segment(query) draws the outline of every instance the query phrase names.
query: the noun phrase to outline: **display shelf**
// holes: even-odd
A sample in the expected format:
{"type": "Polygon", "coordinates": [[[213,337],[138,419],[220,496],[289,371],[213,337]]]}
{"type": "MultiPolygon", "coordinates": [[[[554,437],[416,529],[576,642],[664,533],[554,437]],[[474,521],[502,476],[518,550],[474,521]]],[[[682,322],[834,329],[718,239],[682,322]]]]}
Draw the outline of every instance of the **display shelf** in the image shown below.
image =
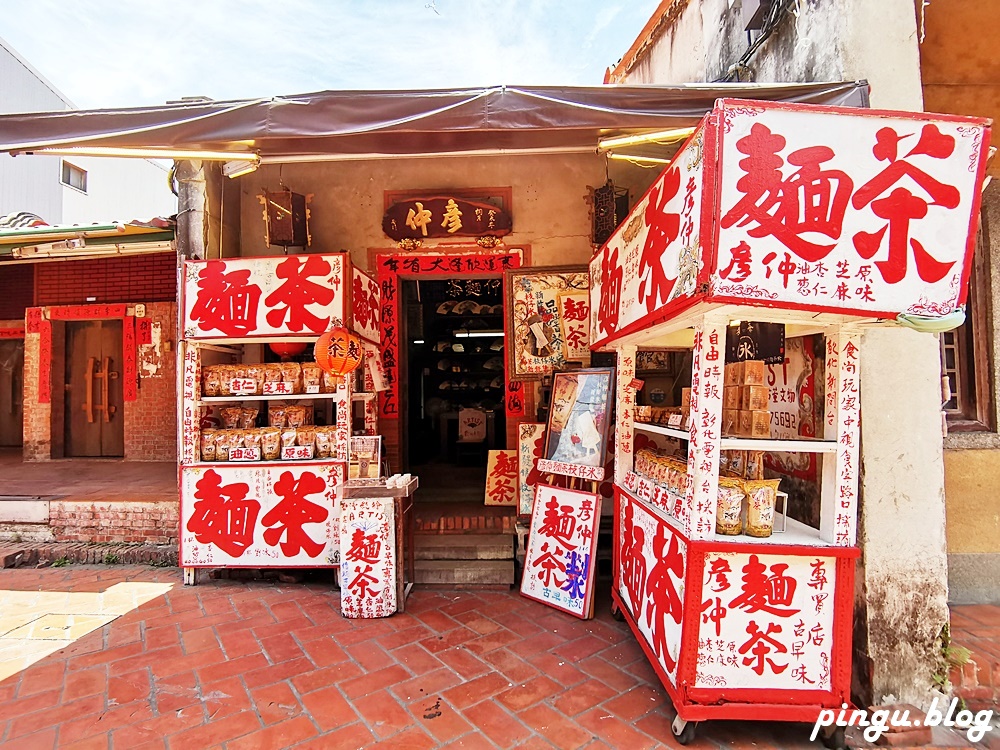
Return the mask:
{"type": "MultiPolygon", "coordinates": [[[[826,453],[837,453],[838,443],[832,440],[809,439],[788,440],[784,439],[725,437],[721,439],[721,450],[757,450],[775,452],[826,453]]],[[[689,440],[689,433],[684,430],[635,422],[634,430],[665,435],[680,440],[689,440]]]]}
{"type": "Polygon", "coordinates": [[[337,457],[330,457],[326,458],[316,458],[300,460],[271,460],[249,461],[219,461],[207,462],[201,461],[182,464],[186,467],[198,468],[229,467],[276,468],[288,466],[316,464],[321,464],[338,461],[337,457]]]}
{"type": "Polygon", "coordinates": [[[214,403],[227,403],[247,401],[295,400],[322,399],[326,399],[333,400],[338,398],[338,393],[315,393],[313,394],[285,394],[263,395],[224,396],[212,397],[205,397],[194,402],[195,404],[214,403]]]}

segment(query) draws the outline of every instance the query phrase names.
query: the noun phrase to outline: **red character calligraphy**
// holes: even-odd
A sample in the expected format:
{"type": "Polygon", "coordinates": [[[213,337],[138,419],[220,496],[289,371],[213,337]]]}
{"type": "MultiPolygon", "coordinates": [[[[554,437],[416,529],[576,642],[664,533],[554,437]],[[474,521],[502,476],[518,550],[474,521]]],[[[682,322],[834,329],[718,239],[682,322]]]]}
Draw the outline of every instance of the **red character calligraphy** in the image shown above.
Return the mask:
{"type": "Polygon", "coordinates": [[[567,326],[566,339],[567,344],[572,350],[582,349],[586,349],[588,345],[588,339],[586,329],[582,327],[577,327],[567,326]]]}
{"type": "Polygon", "coordinates": [[[308,500],[309,495],[323,492],[326,488],[326,483],[322,478],[306,471],[296,480],[291,472],[284,471],[274,486],[274,491],[282,500],[261,519],[263,525],[269,527],[264,533],[264,541],[271,546],[279,545],[286,556],[294,556],[303,550],[309,557],[317,557],[325,545],[310,538],[303,528],[305,523],[320,523],[326,520],[329,515],[329,510],[308,500]]]}
{"type": "Polygon", "coordinates": [[[912,250],[919,279],[929,283],[941,281],[955,262],[942,262],[935,259],[916,238],[910,237],[910,221],[926,218],[930,205],[954,210],[960,203],[958,188],[940,182],[906,160],[911,157],[922,155],[935,159],[948,159],[955,149],[955,137],[942,134],[934,124],[925,124],[917,143],[902,159],[897,156],[899,143],[914,134],[901,135],[891,127],[881,128],[877,133],[873,153],[878,160],[889,162],[884,170],[858,189],[852,200],[853,207],[860,210],[870,204],[874,214],[889,222],[875,233],[859,232],[853,238],[855,248],[864,259],[871,259],[881,248],[883,238],[888,229],[888,258],[875,263],[886,283],[893,284],[903,281],[907,272],[908,246],[912,250]],[[880,197],[905,177],[909,177],[931,200],[915,195],[906,187],[897,187],[885,197],[880,197]]]}
{"type": "Polygon", "coordinates": [[[292,331],[298,332],[304,329],[320,333],[325,330],[330,318],[321,318],[308,311],[308,306],[314,304],[327,305],[334,300],[334,290],[329,286],[310,281],[311,277],[327,277],[331,271],[330,263],[318,256],[291,256],[280,262],[275,271],[276,277],[286,280],[265,299],[265,304],[272,308],[266,315],[267,322],[276,329],[285,325],[292,331]]]}
{"type": "Polygon", "coordinates": [[[231,336],[243,336],[251,333],[256,329],[257,314],[261,291],[258,286],[250,283],[251,270],[237,270],[226,273],[226,262],[214,260],[206,262],[198,276],[196,301],[191,310],[191,320],[198,321],[198,327],[204,331],[218,331],[231,336]]]}
{"type": "Polygon", "coordinates": [[[621,292],[623,280],[623,270],[619,262],[619,256],[618,249],[606,246],[602,256],[601,267],[602,271],[598,312],[598,328],[608,334],[615,332],[618,328],[621,302],[621,292]]]}
{"type": "Polygon", "coordinates": [[[361,527],[354,529],[351,539],[351,545],[344,556],[347,561],[362,562],[371,565],[378,564],[381,552],[382,542],[377,534],[366,534],[361,527]]]}
{"type": "Polygon", "coordinates": [[[837,244],[823,244],[806,239],[803,235],[819,234],[837,241],[840,236],[844,217],[853,187],[852,179],[843,171],[823,168],[824,163],[834,158],[835,152],[827,146],[814,146],[800,149],[789,154],[787,162],[798,167],[786,180],[780,171],[785,162],[780,153],[785,147],[787,139],[759,123],[754,123],[749,134],[737,141],[737,149],[748,156],[738,163],[746,175],[737,180],[737,189],[743,196],[722,218],[721,227],[756,225],[746,231],[749,236],[757,238],[772,236],[797,255],[808,262],[815,262],[827,256],[837,244]]]}
{"type": "Polygon", "coordinates": [[[746,280],[751,274],[751,248],[745,241],[741,241],[738,245],[730,250],[731,254],[731,259],[729,265],[724,269],[720,270],[719,274],[721,278],[729,280],[736,283],[740,283],[746,280]]]}
{"type": "Polygon", "coordinates": [[[372,565],[366,565],[363,570],[358,565],[356,576],[349,582],[348,587],[353,591],[355,591],[358,598],[363,599],[370,597],[374,598],[380,595],[381,590],[376,590],[371,587],[379,582],[377,578],[371,574],[373,567],[372,565]]]}
{"type": "Polygon", "coordinates": [[[742,568],[742,592],[730,602],[730,608],[741,608],[750,613],[763,611],[776,616],[789,617],[800,610],[787,608],[792,602],[797,584],[795,578],[783,574],[788,568],[788,564],[780,563],[771,566],[771,576],[767,575],[766,568],[757,555],[750,555],[748,563],[742,568]]]}
{"type": "Polygon", "coordinates": [[[652,186],[649,193],[649,199],[644,214],[644,221],[648,231],[641,254],[638,274],[640,279],[639,299],[645,301],[647,312],[651,312],[667,300],[677,280],[667,278],[663,265],[663,257],[668,245],[677,238],[680,230],[680,214],[666,211],[667,203],[677,195],[681,178],[680,169],[670,169],[663,175],[661,184],[652,186]]]}
{"type": "Polygon", "coordinates": [[[562,316],[565,321],[586,321],[588,313],[588,307],[585,300],[575,300],[568,297],[564,299],[564,304],[562,316]]]}
{"type": "Polygon", "coordinates": [[[781,625],[774,623],[768,623],[766,632],[761,631],[755,621],[751,621],[747,627],[747,633],[752,637],[739,648],[738,654],[744,655],[749,651],[754,656],[744,657],[743,662],[744,666],[751,666],[753,671],[762,677],[765,667],[765,660],[774,674],[780,674],[788,668],[788,664],[778,664],[768,656],[772,653],[787,653],[787,647],[779,641],[771,637],[771,635],[782,631],[781,625]]]}
{"type": "Polygon", "coordinates": [[[547,541],[541,547],[542,554],[530,562],[532,567],[542,569],[537,573],[537,577],[546,588],[562,588],[566,582],[557,577],[556,573],[565,573],[566,565],[560,558],[562,550],[556,546],[552,551],[547,541]]]}
{"type": "Polygon", "coordinates": [[[682,612],[682,604],[671,576],[682,580],[684,571],[684,557],[680,551],[677,536],[671,532],[669,546],[666,537],[666,524],[661,524],[653,541],[654,563],[649,575],[647,590],[649,598],[645,609],[646,623],[651,632],[651,645],[656,655],[663,659],[668,671],[673,671],[676,662],[669,653],[666,638],[665,620],[668,616],[675,624],[680,624],[682,612]]]}
{"type": "Polygon", "coordinates": [[[573,507],[569,505],[560,506],[556,498],[552,497],[547,503],[542,525],[539,529],[539,533],[557,541],[569,549],[575,549],[577,545],[572,540],[576,526],[576,518],[572,515],[573,507]]]}
{"type": "Polygon", "coordinates": [[[205,544],[214,544],[230,556],[239,557],[252,545],[257,517],[261,506],[257,499],[246,499],[250,487],[245,483],[235,483],[223,486],[221,477],[214,469],[209,469],[196,485],[193,513],[186,526],[187,530],[194,533],[198,542],[205,544]]]}
{"type": "Polygon", "coordinates": [[[378,299],[373,290],[369,291],[365,278],[357,274],[354,279],[351,300],[354,319],[363,328],[368,328],[370,323],[374,327],[378,322],[378,299]]]}

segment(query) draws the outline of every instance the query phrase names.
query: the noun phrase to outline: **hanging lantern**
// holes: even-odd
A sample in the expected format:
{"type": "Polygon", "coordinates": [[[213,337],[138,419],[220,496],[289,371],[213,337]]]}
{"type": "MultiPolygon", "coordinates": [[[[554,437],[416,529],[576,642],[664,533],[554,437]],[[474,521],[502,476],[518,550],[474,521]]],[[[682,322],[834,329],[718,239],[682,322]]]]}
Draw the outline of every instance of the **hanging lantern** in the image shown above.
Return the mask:
{"type": "Polygon", "coordinates": [[[362,347],[360,339],[344,327],[337,327],[329,330],[318,339],[315,345],[315,355],[316,363],[326,372],[336,376],[343,376],[358,368],[362,360],[362,347]]]}
{"type": "Polygon", "coordinates": [[[303,342],[275,342],[269,344],[269,348],[277,355],[284,359],[290,358],[301,354],[307,349],[307,344],[303,342]]]}

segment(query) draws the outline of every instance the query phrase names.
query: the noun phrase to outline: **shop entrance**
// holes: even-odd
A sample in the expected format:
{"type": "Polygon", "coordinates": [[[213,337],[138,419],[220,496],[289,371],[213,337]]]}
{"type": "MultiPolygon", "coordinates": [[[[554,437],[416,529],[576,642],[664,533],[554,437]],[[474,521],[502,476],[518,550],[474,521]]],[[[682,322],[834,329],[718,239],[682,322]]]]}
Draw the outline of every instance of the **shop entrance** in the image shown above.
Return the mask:
{"type": "Polygon", "coordinates": [[[124,453],[124,418],[121,370],[123,362],[123,330],[121,320],[100,320],[96,321],[66,321],[65,384],[64,424],[65,428],[65,456],[70,457],[122,457],[124,453]]]}
{"type": "Polygon", "coordinates": [[[0,447],[17,447],[22,445],[23,439],[23,377],[24,345],[23,339],[0,339],[0,447]]]}
{"type": "Polygon", "coordinates": [[[410,471],[421,477],[422,501],[483,503],[487,451],[504,447],[506,432],[504,417],[504,349],[502,277],[498,276],[452,280],[404,280],[401,285],[402,301],[406,317],[407,344],[405,350],[406,433],[410,471]]]}

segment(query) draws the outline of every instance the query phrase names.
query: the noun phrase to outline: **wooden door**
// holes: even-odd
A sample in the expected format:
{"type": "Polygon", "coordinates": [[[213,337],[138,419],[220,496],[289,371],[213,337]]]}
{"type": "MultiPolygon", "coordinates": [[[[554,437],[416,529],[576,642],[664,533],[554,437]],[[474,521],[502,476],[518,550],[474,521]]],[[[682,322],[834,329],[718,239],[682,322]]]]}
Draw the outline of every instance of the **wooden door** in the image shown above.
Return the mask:
{"type": "Polygon", "coordinates": [[[65,456],[70,457],[124,457],[124,420],[121,371],[123,359],[122,322],[117,320],[66,322],[65,425],[65,456]]]}
{"type": "Polygon", "coordinates": [[[23,441],[23,363],[24,343],[22,339],[0,340],[0,447],[12,447],[21,446],[23,441]]]}

